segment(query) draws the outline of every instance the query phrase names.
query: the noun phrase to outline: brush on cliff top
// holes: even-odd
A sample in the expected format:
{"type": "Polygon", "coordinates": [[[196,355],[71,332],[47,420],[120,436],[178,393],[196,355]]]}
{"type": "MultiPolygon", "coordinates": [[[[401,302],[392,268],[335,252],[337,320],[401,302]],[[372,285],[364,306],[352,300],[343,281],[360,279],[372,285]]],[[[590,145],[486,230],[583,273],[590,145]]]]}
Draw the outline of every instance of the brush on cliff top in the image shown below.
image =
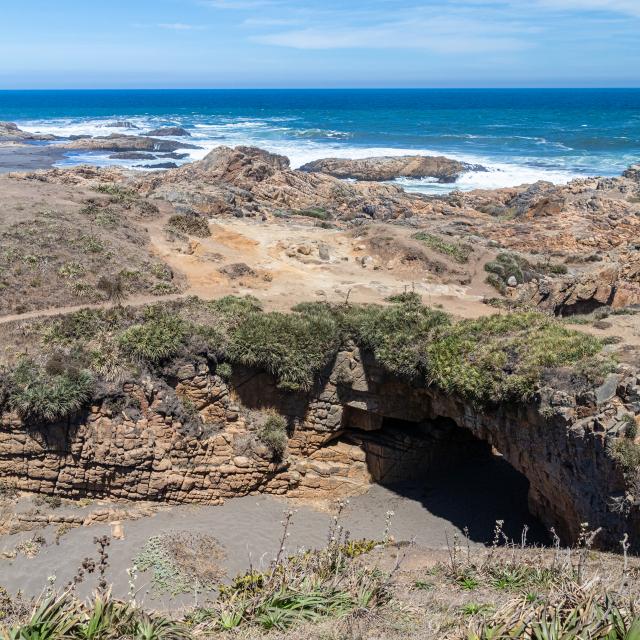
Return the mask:
{"type": "Polygon", "coordinates": [[[7,374],[2,387],[9,406],[52,419],[69,414],[90,398],[89,377],[117,379],[107,371],[109,363],[136,376],[145,368],[162,377],[174,363],[203,358],[263,370],[273,375],[279,388],[292,392],[309,391],[342,348],[354,342],[391,376],[398,376],[421,384],[432,385],[477,404],[529,400],[536,392],[543,377],[552,379],[554,370],[570,368],[575,385],[593,386],[616,365],[610,356],[601,355],[603,343],[596,338],[571,329],[551,317],[534,312],[502,314],[471,320],[454,321],[448,314],[425,306],[412,297],[404,297],[398,302],[387,306],[308,303],[297,305],[291,313],[263,312],[256,299],[227,297],[208,303],[196,298],[146,307],[77,312],[39,324],[38,358],[46,360],[55,352],[77,359],[85,372],[68,383],[65,377],[42,378],[49,404],[35,401],[36,385],[21,375],[7,374]],[[51,399],[60,398],[60,409],[50,406],[51,399]],[[26,405],[42,407],[36,411],[28,410],[26,405]],[[111,355],[107,360],[100,355],[106,351],[111,355]],[[67,390],[75,390],[69,400],[67,390]]]}

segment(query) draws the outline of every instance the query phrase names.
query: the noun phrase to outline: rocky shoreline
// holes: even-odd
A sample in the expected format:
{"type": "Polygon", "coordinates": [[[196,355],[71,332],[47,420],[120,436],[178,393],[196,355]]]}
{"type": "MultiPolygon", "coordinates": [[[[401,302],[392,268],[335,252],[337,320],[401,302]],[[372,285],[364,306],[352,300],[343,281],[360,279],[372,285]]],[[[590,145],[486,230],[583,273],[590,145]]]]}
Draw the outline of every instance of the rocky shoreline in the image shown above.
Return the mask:
{"type": "MultiPolygon", "coordinates": [[[[17,489],[73,497],[214,504],[237,495],[269,493],[293,498],[338,497],[366,491],[371,484],[399,469],[425,468],[461,451],[494,447],[529,483],[529,509],[560,535],[573,542],[580,535],[581,522],[603,527],[602,545],[638,529],[634,463],[640,412],[637,362],[640,351],[636,306],[640,304],[640,264],[637,239],[640,230],[640,174],[636,165],[619,177],[576,180],[562,187],[547,183],[437,197],[410,193],[362,173],[363,180],[346,180],[330,174],[333,160],[315,167],[324,171],[292,170],[288,158],[251,147],[218,147],[199,162],[148,174],[87,166],[1,176],[3,319],[6,328],[0,401],[6,403],[0,428],[0,475],[17,489]],[[98,395],[82,397],[63,420],[35,418],[25,408],[42,401],[32,394],[29,375],[40,377],[56,388],[86,374],[101,381],[98,395]],[[389,325],[406,341],[386,346],[374,358],[376,340],[382,340],[378,320],[361,326],[343,345],[344,328],[361,313],[377,317],[374,304],[399,305],[401,318],[389,325]],[[162,351],[144,366],[129,355],[138,345],[154,347],[156,337],[169,340],[170,355],[193,342],[196,357],[174,364],[162,351]],[[256,434],[274,410],[286,422],[286,456],[279,458],[256,434]],[[254,326],[211,310],[248,306],[254,326]],[[239,330],[265,326],[270,340],[257,349],[263,334],[250,333],[237,344],[239,330]],[[290,353],[297,325],[307,328],[297,339],[310,351],[290,353]],[[580,319],[584,336],[555,318],[580,319]],[[232,318],[224,349],[215,339],[232,318]],[[431,322],[444,322],[431,345],[431,322]],[[262,299],[270,312],[260,316],[254,306],[262,299]],[[458,316],[451,326],[437,306],[458,316]],[[480,318],[477,328],[458,318],[480,318]],[[119,305],[130,295],[133,304],[125,311],[119,305]],[[201,314],[213,325],[193,324],[201,314]]],[[[73,141],[73,149],[114,147],[116,153],[171,153],[177,142],[163,139],[121,135],[73,141]]],[[[341,162],[349,171],[429,171],[443,181],[458,167],[424,159],[341,162]]]]}

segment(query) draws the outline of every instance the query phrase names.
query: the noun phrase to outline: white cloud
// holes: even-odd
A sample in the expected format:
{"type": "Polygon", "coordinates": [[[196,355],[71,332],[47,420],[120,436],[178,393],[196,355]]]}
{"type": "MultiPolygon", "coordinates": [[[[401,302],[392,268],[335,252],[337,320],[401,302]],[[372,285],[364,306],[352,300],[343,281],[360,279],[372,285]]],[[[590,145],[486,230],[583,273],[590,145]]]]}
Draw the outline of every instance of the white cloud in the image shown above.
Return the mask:
{"type": "Polygon", "coordinates": [[[420,49],[454,55],[459,54],[501,52],[518,50],[530,46],[521,35],[530,29],[508,24],[494,25],[489,21],[482,22],[458,16],[451,18],[444,16],[418,19],[381,23],[375,25],[316,27],[289,30],[265,35],[255,36],[253,40],[261,43],[300,49],[420,49]]]}
{"type": "MultiPolygon", "coordinates": [[[[630,15],[636,17],[640,17],[640,0],[534,0],[534,5],[540,7],[554,11],[579,10],[586,11],[606,11],[630,15]]],[[[531,6],[531,0],[515,0],[514,4],[527,6],[531,6]]]]}

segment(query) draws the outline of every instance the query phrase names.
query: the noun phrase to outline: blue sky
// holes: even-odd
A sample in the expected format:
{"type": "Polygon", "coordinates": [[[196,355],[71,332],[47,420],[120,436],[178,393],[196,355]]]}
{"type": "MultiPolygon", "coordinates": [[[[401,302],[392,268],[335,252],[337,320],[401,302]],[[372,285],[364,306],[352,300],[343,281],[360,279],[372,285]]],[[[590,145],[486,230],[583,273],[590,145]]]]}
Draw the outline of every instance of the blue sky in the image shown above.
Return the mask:
{"type": "Polygon", "coordinates": [[[0,14],[0,88],[319,87],[640,86],[640,0],[350,0],[27,0],[5,1],[0,14]]]}

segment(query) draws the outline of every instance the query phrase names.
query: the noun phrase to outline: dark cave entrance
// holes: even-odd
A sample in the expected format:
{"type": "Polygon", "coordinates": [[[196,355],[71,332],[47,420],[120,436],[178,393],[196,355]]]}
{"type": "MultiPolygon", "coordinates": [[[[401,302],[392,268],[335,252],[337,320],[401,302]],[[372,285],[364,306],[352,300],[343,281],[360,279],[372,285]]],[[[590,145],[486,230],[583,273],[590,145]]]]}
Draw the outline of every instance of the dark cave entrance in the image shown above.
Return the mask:
{"type": "Polygon", "coordinates": [[[421,421],[411,421],[379,415],[349,407],[345,412],[342,440],[361,447],[365,453],[367,466],[373,482],[389,489],[399,495],[419,502],[431,513],[448,521],[460,529],[468,528],[472,540],[487,543],[491,541],[496,521],[504,520],[504,532],[509,538],[520,541],[524,526],[528,528],[528,542],[547,542],[547,534],[541,523],[530,511],[528,505],[529,482],[526,477],[511,466],[488,442],[481,440],[449,418],[443,417],[421,421]]]}

